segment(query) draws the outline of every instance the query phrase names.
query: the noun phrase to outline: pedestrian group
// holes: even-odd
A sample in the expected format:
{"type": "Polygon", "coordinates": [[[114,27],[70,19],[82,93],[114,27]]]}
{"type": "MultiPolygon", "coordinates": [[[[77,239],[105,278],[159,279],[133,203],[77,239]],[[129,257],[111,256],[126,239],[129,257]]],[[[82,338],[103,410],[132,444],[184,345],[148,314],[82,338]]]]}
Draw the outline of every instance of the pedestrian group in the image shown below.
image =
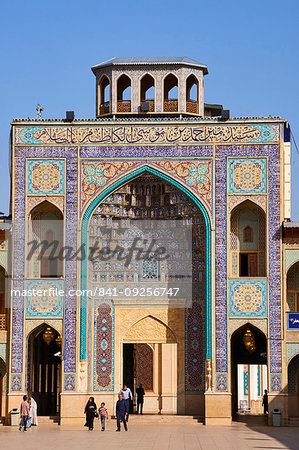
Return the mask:
{"type": "MultiPolygon", "coordinates": [[[[126,432],[129,429],[127,424],[129,419],[130,405],[130,400],[133,400],[133,396],[131,390],[125,384],[118,394],[118,399],[116,403],[116,415],[117,427],[116,431],[119,432],[121,431],[121,422],[126,432]]],[[[93,397],[89,397],[89,399],[85,407],[84,412],[86,416],[86,420],[85,425],[91,432],[94,428],[94,419],[97,418],[99,419],[101,426],[101,431],[105,431],[106,422],[109,416],[104,402],[102,402],[100,407],[97,411],[97,407],[93,397]]],[[[137,395],[137,409],[136,414],[138,414],[140,409],[140,414],[142,414],[143,406],[143,402],[145,393],[141,383],[136,391],[137,395]]]]}

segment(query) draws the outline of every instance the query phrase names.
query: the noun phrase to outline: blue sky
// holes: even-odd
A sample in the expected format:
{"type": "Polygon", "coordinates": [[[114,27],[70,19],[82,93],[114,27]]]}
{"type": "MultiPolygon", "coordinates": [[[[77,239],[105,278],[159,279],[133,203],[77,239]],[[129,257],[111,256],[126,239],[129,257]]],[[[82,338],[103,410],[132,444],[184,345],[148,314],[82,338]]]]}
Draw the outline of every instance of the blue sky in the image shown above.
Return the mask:
{"type": "MultiPolygon", "coordinates": [[[[208,65],[209,73],[205,78],[205,102],[218,103],[231,110],[231,116],[278,115],[290,121],[293,134],[299,147],[298,101],[299,85],[298,81],[299,65],[299,2],[295,0],[252,0],[246,3],[235,0],[218,1],[134,0],[106,2],[90,0],[86,2],[52,0],[48,2],[15,0],[1,3],[0,25],[1,83],[0,138],[1,163],[0,168],[0,212],[9,213],[9,141],[10,123],[13,118],[35,117],[37,102],[44,106],[44,118],[63,118],[66,110],[74,110],[77,118],[93,118],[95,110],[95,82],[90,67],[114,56],[188,56],[208,65]]],[[[299,221],[299,202],[297,193],[299,189],[299,157],[293,145],[292,164],[292,220],[299,221]]]]}

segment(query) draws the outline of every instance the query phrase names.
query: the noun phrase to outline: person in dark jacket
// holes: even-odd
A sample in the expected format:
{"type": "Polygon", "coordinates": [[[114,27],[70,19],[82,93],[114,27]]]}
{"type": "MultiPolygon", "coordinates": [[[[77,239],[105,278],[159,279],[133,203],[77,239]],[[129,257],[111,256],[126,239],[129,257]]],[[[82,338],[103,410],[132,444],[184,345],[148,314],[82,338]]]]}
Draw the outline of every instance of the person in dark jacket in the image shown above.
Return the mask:
{"type": "Polygon", "coordinates": [[[85,407],[85,411],[84,412],[86,415],[86,421],[85,426],[87,426],[90,432],[91,431],[93,430],[93,424],[95,416],[95,414],[97,411],[97,407],[94,401],[94,397],[90,397],[85,407]]]}
{"type": "Polygon", "coordinates": [[[264,390],[264,392],[262,404],[264,407],[264,414],[266,415],[268,412],[268,395],[267,390],[264,390]]]}
{"type": "Polygon", "coordinates": [[[126,416],[128,415],[128,408],[127,403],[123,398],[122,394],[119,394],[118,399],[119,397],[119,399],[116,404],[117,427],[117,429],[116,431],[120,431],[120,424],[122,420],[125,430],[126,432],[127,430],[126,416]]]}
{"type": "Polygon", "coordinates": [[[142,384],[141,385],[140,383],[139,388],[136,389],[137,399],[137,409],[136,414],[138,414],[139,412],[139,408],[140,406],[140,414],[143,414],[143,407],[145,391],[144,390],[142,384]]]}

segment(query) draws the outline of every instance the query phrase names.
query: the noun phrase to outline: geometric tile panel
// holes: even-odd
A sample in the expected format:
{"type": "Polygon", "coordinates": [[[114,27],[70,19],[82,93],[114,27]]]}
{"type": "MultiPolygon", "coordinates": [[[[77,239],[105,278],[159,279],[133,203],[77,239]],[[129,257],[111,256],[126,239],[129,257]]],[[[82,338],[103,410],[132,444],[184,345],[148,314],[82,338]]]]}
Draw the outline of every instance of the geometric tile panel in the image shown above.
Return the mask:
{"type": "Polygon", "coordinates": [[[228,391],[228,374],[226,373],[216,373],[216,391],[228,391]]]}
{"type": "Polygon", "coordinates": [[[27,193],[30,194],[40,195],[55,194],[64,194],[64,167],[65,161],[62,159],[39,159],[35,160],[29,159],[27,161],[27,193]]]}
{"type": "Polygon", "coordinates": [[[191,308],[186,308],[185,313],[185,391],[203,391],[205,386],[205,351],[206,347],[205,342],[205,308],[204,301],[199,301],[193,300],[191,308]]]}
{"type": "Polygon", "coordinates": [[[8,260],[8,256],[7,251],[0,251],[0,266],[1,266],[6,270],[8,270],[8,266],[7,262],[8,260]]]}
{"type": "Polygon", "coordinates": [[[238,205],[246,200],[250,200],[258,205],[263,209],[266,214],[267,210],[267,196],[263,195],[234,195],[228,197],[228,211],[229,213],[238,205]]]}
{"type": "Polygon", "coordinates": [[[22,391],[22,374],[20,373],[18,374],[12,374],[11,381],[11,391],[22,391]]]}
{"type": "Polygon", "coordinates": [[[285,272],[287,272],[290,267],[291,266],[295,263],[299,261],[299,249],[286,249],[285,252],[285,272]]]}
{"type": "Polygon", "coordinates": [[[267,162],[266,158],[231,158],[229,161],[229,194],[250,194],[267,193],[267,162]]]}
{"type": "Polygon", "coordinates": [[[282,390],[282,375],[279,373],[271,373],[270,376],[270,391],[273,392],[281,392],[282,390]]]}
{"type": "Polygon", "coordinates": [[[34,329],[43,324],[46,324],[53,328],[62,336],[62,327],[63,323],[62,319],[53,320],[51,319],[34,319],[32,320],[26,320],[25,323],[25,334],[26,336],[34,329]]]}
{"type": "Polygon", "coordinates": [[[40,195],[38,196],[28,196],[26,201],[27,213],[28,213],[36,206],[46,200],[50,203],[51,203],[58,207],[61,211],[62,212],[64,212],[64,198],[65,197],[56,195],[54,196],[50,196],[44,197],[40,195]]]}
{"type": "Polygon", "coordinates": [[[113,303],[108,300],[95,300],[95,306],[94,311],[95,315],[94,322],[94,390],[97,391],[114,391],[114,310],[113,303]]]}
{"type": "Polygon", "coordinates": [[[64,391],[75,391],[76,389],[76,378],[75,374],[69,373],[65,373],[64,376],[64,391]]]}
{"type": "Polygon", "coordinates": [[[1,345],[0,343],[0,358],[2,358],[5,362],[6,360],[6,349],[7,345],[6,343],[2,343],[1,345]]]}
{"type": "Polygon", "coordinates": [[[248,280],[229,280],[229,309],[230,317],[263,317],[267,316],[267,280],[248,280]]]}
{"type": "Polygon", "coordinates": [[[1,331],[0,329],[0,343],[6,343],[7,341],[7,334],[8,332],[3,330],[1,331]]]}
{"type": "Polygon", "coordinates": [[[267,320],[265,319],[248,319],[250,320],[244,319],[230,319],[229,322],[229,331],[230,335],[232,335],[234,331],[249,323],[259,329],[267,336],[267,320]]]}
{"type": "Polygon", "coordinates": [[[286,336],[286,340],[289,342],[295,342],[295,343],[299,342],[299,335],[298,330],[296,331],[292,331],[288,330],[286,336]]]}
{"type": "Polygon", "coordinates": [[[60,279],[56,280],[47,280],[40,279],[36,280],[26,280],[26,290],[32,294],[31,296],[27,295],[26,300],[26,317],[34,317],[38,318],[43,317],[49,317],[54,318],[63,317],[63,296],[60,291],[63,292],[64,280],[60,279]]]}
{"type": "Polygon", "coordinates": [[[289,364],[290,360],[297,354],[299,353],[299,343],[288,343],[286,344],[287,358],[287,364],[289,364]]]}

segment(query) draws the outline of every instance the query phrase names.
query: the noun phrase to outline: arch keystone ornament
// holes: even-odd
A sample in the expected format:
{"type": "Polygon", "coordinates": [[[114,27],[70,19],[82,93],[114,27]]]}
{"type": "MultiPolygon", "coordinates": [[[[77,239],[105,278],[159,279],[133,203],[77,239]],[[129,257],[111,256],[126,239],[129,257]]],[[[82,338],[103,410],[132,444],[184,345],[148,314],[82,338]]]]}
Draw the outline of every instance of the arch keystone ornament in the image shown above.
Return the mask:
{"type": "Polygon", "coordinates": [[[166,325],[158,319],[152,316],[148,316],[141,319],[130,328],[127,332],[124,337],[124,342],[130,342],[155,343],[176,343],[177,339],[173,331],[166,325]]]}

